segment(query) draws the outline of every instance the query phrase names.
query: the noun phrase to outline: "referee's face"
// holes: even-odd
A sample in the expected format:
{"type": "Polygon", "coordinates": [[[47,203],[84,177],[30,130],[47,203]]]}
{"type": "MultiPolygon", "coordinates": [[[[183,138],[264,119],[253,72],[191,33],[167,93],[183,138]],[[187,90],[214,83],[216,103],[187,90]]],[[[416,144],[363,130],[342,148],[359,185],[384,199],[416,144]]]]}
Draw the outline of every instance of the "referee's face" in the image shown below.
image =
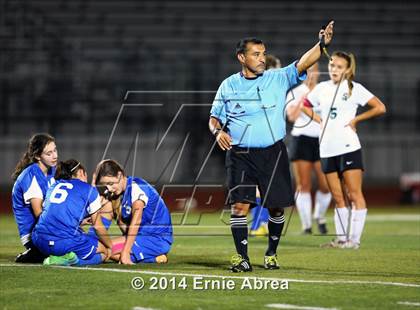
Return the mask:
{"type": "Polygon", "coordinates": [[[244,54],[238,55],[238,58],[245,70],[252,75],[258,75],[263,73],[266,67],[266,50],[264,44],[258,44],[248,43],[244,54]]]}

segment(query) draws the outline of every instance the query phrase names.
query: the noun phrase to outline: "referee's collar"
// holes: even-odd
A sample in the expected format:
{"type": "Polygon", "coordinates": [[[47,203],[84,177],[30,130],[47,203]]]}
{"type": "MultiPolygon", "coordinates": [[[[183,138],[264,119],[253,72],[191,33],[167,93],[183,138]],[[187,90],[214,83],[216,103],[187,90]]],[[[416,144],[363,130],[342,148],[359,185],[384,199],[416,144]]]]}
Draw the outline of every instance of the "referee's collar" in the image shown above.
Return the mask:
{"type": "Polygon", "coordinates": [[[243,71],[238,72],[240,73],[240,76],[247,80],[254,80],[263,75],[264,73],[264,72],[255,76],[256,77],[249,78],[244,76],[242,72],[243,71]]]}

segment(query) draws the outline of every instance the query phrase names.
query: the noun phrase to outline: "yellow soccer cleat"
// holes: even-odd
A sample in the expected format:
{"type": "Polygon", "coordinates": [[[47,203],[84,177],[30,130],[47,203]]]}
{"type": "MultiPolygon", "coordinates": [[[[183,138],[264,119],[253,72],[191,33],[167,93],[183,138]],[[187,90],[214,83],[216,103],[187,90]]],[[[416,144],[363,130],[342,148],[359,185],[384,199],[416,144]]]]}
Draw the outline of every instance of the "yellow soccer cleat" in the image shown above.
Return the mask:
{"type": "Polygon", "coordinates": [[[167,256],[163,254],[164,255],[160,255],[155,258],[157,264],[165,264],[169,261],[168,260],[167,256]]]}

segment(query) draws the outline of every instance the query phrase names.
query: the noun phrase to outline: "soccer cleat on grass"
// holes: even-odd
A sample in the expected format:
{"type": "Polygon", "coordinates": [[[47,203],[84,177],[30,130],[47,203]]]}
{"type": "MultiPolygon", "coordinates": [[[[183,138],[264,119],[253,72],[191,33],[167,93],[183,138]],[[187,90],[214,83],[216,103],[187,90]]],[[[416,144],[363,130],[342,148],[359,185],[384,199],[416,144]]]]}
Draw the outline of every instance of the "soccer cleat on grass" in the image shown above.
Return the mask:
{"type": "Polygon", "coordinates": [[[328,231],[325,223],[318,223],[318,229],[319,233],[323,235],[327,234],[328,231]]]}
{"type": "Polygon", "coordinates": [[[249,260],[242,258],[243,257],[239,254],[236,254],[232,256],[231,261],[232,266],[230,268],[231,271],[236,273],[243,272],[250,272],[252,271],[252,267],[249,261],[249,260]]]}
{"type": "Polygon", "coordinates": [[[312,229],[310,228],[306,228],[308,229],[304,229],[302,232],[302,235],[312,235],[312,229]]]}
{"type": "Polygon", "coordinates": [[[51,255],[44,260],[43,263],[45,265],[50,265],[67,266],[76,265],[79,261],[78,257],[77,256],[74,252],[70,252],[62,256],[55,256],[51,255]]]}
{"type": "Polygon", "coordinates": [[[273,255],[271,256],[265,256],[264,259],[264,268],[268,270],[272,270],[281,268],[278,266],[277,255],[273,255]]]}
{"type": "Polygon", "coordinates": [[[320,245],[321,248],[343,248],[343,247],[346,242],[347,241],[342,241],[338,239],[333,239],[333,240],[327,243],[323,244],[320,245]]]}
{"type": "Polygon", "coordinates": [[[166,264],[168,261],[168,259],[166,255],[165,254],[161,254],[163,255],[160,255],[155,258],[156,262],[156,263],[161,264],[166,264]]]}
{"type": "Polygon", "coordinates": [[[251,230],[250,232],[250,236],[267,236],[268,234],[268,228],[267,224],[262,224],[259,228],[255,230],[251,230]]]}
{"type": "Polygon", "coordinates": [[[360,244],[358,243],[356,243],[350,240],[349,240],[343,244],[342,247],[342,248],[347,249],[354,249],[356,250],[360,248],[360,244]]]}
{"type": "Polygon", "coordinates": [[[18,263],[42,263],[44,259],[46,256],[41,253],[38,249],[33,247],[33,248],[28,249],[22,253],[18,254],[15,259],[15,262],[18,263]]]}

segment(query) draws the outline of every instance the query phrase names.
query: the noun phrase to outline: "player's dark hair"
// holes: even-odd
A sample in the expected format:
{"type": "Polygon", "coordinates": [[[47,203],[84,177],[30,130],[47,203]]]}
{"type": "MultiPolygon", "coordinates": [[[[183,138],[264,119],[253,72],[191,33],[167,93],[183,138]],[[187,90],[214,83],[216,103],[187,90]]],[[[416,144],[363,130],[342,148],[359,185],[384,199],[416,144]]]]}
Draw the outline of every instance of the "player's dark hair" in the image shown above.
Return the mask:
{"type": "Polygon", "coordinates": [[[247,45],[248,43],[257,44],[264,44],[263,41],[254,37],[246,37],[248,38],[244,38],[239,41],[236,46],[236,55],[245,53],[247,49],[247,45]]]}
{"type": "Polygon", "coordinates": [[[121,172],[124,176],[125,174],[123,167],[117,162],[117,161],[109,159],[100,162],[97,166],[95,172],[95,183],[98,184],[101,178],[107,176],[115,177],[118,176],[118,172],[121,172]]]}
{"type": "Polygon", "coordinates": [[[332,58],[334,56],[339,57],[345,59],[347,63],[347,67],[350,69],[348,74],[347,72],[346,77],[348,83],[349,93],[349,97],[351,96],[353,87],[353,83],[352,82],[355,76],[356,68],[356,62],[355,57],[352,53],[348,53],[341,51],[336,51],[332,54],[332,58]]]}
{"type": "Polygon", "coordinates": [[[276,57],[273,55],[270,54],[266,55],[266,68],[267,70],[273,68],[277,68],[277,64],[279,63],[281,68],[281,61],[276,57]]]}
{"type": "Polygon", "coordinates": [[[78,161],[74,159],[70,159],[65,161],[60,161],[57,165],[56,172],[54,177],[57,181],[58,180],[62,179],[67,180],[71,179],[76,176],[78,171],[81,170],[85,172],[86,174],[86,170],[84,166],[78,161]]]}
{"type": "Polygon", "coordinates": [[[27,149],[16,166],[12,176],[13,181],[15,181],[23,170],[28,166],[33,163],[39,162],[35,157],[40,157],[46,145],[51,142],[55,142],[55,138],[46,133],[40,133],[33,135],[30,139],[28,143],[27,149]]]}

